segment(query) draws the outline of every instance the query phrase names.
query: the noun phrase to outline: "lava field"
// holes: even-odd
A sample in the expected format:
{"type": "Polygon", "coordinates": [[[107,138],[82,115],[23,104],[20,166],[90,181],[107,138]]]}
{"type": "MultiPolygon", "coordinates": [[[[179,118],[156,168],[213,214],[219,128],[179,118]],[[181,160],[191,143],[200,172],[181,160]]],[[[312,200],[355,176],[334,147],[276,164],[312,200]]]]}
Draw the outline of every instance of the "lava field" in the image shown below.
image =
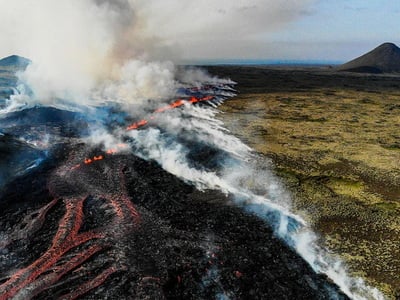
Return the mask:
{"type": "Polygon", "coordinates": [[[346,298],[326,277],[315,273],[302,258],[275,236],[265,222],[231,204],[228,196],[215,191],[201,192],[160,168],[156,163],[143,160],[133,155],[114,154],[96,162],[73,169],[77,158],[86,157],[89,152],[98,153],[82,144],[65,144],[59,146],[50,159],[39,167],[7,184],[2,193],[0,202],[1,210],[0,225],[2,237],[0,244],[0,299],[317,299],[346,298]]]}

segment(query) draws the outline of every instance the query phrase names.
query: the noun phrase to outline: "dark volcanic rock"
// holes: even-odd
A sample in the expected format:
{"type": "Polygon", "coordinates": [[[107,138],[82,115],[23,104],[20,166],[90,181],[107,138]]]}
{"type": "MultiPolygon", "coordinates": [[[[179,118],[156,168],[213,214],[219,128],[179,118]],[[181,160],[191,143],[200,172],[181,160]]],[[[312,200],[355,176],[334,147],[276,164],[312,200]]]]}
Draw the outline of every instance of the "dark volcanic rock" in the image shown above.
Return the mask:
{"type": "Polygon", "coordinates": [[[0,67],[9,67],[26,68],[31,62],[30,60],[20,56],[16,55],[11,55],[0,60],[0,67]]]}
{"type": "Polygon", "coordinates": [[[400,49],[395,44],[391,43],[384,43],[371,51],[338,67],[338,70],[343,71],[355,72],[360,73],[396,73],[400,72],[400,49]]]}
{"type": "Polygon", "coordinates": [[[0,117],[0,127],[3,133],[7,133],[16,136],[33,136],[39,134],[49,134],[68,137],[85,135],[88,129],[89,123],[88,118],[84,116],[80,113],[68,111],[50,107],[42,107],[38,106],[19,111],[12,112],[0,117]]]}
{"type": "Polygon", "coordinates": [[[32,168],[39,164],[45,157],[45,153],[35,148],[31,145],[12,136],[7,134],[0,134],[0,191],[3,185],[19,176],[20,176],[27,172],[32,168]]]}
{"type": "Polygon", "coordinates": [[[56,153],[51,165],[44,166],[36,171],[9,184],[0,200],[0,227],[4,238],[0,244],[0,290],[6,286],[18,286],[23,289],[16,296],[34,296],[38,299],[52,299],[67,295],[87,299],[207,299],[323,299],[347,299],[324,276],[318,275],[294,251],[273,235],[271,228],[261,220],[230,204],[229,197],[214,191],[201,192],[161,169],[158,165],[131,155],[116,155],[71,171],[70,164],[91,151],[76,144],[68,156],[56,153]],[[17,277],[13,277],[15,270],[25,268],[17,277]],[[29,280],[21,281],[27,273],[29,280]]]}

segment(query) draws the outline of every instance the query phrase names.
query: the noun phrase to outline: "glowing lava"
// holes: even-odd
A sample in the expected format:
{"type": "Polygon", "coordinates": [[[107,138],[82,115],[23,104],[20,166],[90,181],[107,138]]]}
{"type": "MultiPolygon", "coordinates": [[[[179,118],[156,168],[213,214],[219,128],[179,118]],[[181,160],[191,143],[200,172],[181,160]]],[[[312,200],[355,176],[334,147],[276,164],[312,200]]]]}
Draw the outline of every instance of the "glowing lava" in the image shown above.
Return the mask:
{"type": "MultiPolygon", "coordinates": [[[[216,98],[213,96],[205,96],[200,98],[194,97],[192,97],[188,100],[179,99],[172,103],[166,106],[161,107],[155,110],[152,115],[149,116],[149,119],[153,120],[155,118],[154,114],[160,113],[180,107],[186,104],[192,104],[200,102],[204,102],[213,100],[216,98]]],[[[146,125],[150,122],[149,121],[145,119],[144,119],[137,122],[133,123],[126,128],[128,131],[137,129],[146,125]]]]}
{"type": "MultiPolygon", "coordinates": [[[[150,120],[154,120],[157,114],[170,110],[183,106],[186,104],[195,104],[195,103],[211,101],[215,99],[215,96],[209,96],[205,96],[200,98],[196,97],[191,97],[189,100],[179,99],[172,103],[166,106],[161,107],[155,110],[148,118],[150,120]]],[[[115,148],[109,149],[105,151],[105,154],[92,157],[84,159],[83,164],[86,165],[92,164],[94,162],[102,160],[105,158],[105,155],[112,155],[117,153],[121,151],[122,149],[127,148],[127,144],[118,144],[115,148]]],[[[147,119],[143,119],[133,123],[126,127],[126,131],[136,130],[150,123],[147,119]]],[[[70,169],[74,170],[82,166],[82,164],[77,164],[70,169]]]]}
{"type": "MultiPolygon", "coordinates": [[[[58,299],[75,299],[100,285],[112,274],[127,268],[119,258],[113,258],[111,253],[117,253],[117,245],[122,237],[136,228],[140,222],[140,216],[131,200],[127,195],[126,186],[122,172],[113,181],[121,186],[111,189],[112,183],[107,183],[102,192],[96,188],[88,189],[86,195],[81,193],[81,189],[75,186],[87,181],[87,187],[95,186],[90,180],[95,177],[110,171],[104,182],[110,181],[115,172],[108,166],[101,172],[80,168],[84,165],[90,165],[96,162],[105,160],[106,156],[111,156],[127,148],[127,144],[118,144],[114,148],[106,150],[103,154],[85,158],[82,163],[76,165],[68,170],[75,172],[60,172],[61,178],[55,171],[54,176],[59,176],[58,180],[49,183],[49,190],[54,199],[44,207],[29,215],[30,219],[26,226],[17,229],[15,235],[9,235],[7,240],[0,241],[0,247],[4,248],[9,245],[21,239],[26,239],[31,236],[42,227],[50,210],[62,201],[65,208],[65,213],[59,222],[57,230],[47,250],[43,253],[33,262],[9,275],[0,286],[0,300],[13,299],[30,299],[59,284],[67,274],[73,272],[75,277],[86,280],[79,283],[77,287],[63,295],[58,299]],[[83,226],[87,217],[84,212],[84,205],[89,198],[104,203],[98,208],[112,213],[111,221],[93,229],[83,230],[83,226]],[[88,265],[93,264],[92,257],[101,253],[106,253],[106,256],[111,256],[108,265],[100,270],[98,274],[93,274],[88,265]],[[26,234],[21,236],[20,231],[26,234]],[[110,190],[116,190],[112,194],[110,190]],[[77,176],[81,179],[76,181],[77,176]],[[69,186],[64,182],[69,182],[69,186]]],[[[143,119],[126,127],[127,131],[138,129],[148,124],[150,120],[155,119],[157,114],[189,104],[214,100],[215,96],[206,96],[201,98],[193,97],[187,100],[179,99],[166,106],[156,109],[147,119],[143,119]]]]}
{"type": "MultiPolygon", "coordinates": [[[[140,224],[140,216],[131,201],[123,191],[116,194],[110,194],[90,196],[105,202],[113,214],[110,223],[94,229],[82,231],[82,227],[85,221],[85,216],[83,207],[89,196],[78,198],[71,197],[62,199],[65,209],[64,215],[59,222],[57,230],[48,249],[31,264],[15,272],[0,286],[0,300],[4,300],[12,298],[19,299],[30,299],[57,284],[67,273],[76,272],[75,276],[90,278],[86,265],[94,255],[106,252],[115,245],[115,240],[135,229],[140,224]]],[[[90,279],[80,284],[77,289],[60,297],[60,299],[75,299],[100,285],[112,274],[127,267],[111,258],[112,265],[90,279]]],[[[35,217],[28,228],[31,235],[43,225],[47,212],[62,200],[55,199],[35,213],[35,217]]],[[[9,245],[20,238],[15,237],[8,240],[9,245]]],[[[121,185],[125,183],[122,177],[121,185]]]]}

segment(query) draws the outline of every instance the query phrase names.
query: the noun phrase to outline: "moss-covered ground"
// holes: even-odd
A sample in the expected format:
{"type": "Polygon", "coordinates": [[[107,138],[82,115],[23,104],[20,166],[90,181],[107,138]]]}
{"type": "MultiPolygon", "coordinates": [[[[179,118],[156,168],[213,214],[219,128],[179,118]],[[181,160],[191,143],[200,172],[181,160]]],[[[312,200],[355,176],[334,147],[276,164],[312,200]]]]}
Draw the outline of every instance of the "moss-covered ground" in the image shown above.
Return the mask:
{"type": "Polygon", "coordinates": [[[229,77],[238,82],[238,96],[222,104],[220,117],[231,131],[258,152],[274,160],[274,172],[283,179],[292,194],[294,208],[306,217],[321,237],[321,241],[327,248],[340,255],[347,263],[350,272],[363,277],[371,284],[378,287],[391,299],[400,298],[400,77],[393,75],[361,75],[334,72],[330,69],[243,67],[209,67],[211,73],[229,77]]]}

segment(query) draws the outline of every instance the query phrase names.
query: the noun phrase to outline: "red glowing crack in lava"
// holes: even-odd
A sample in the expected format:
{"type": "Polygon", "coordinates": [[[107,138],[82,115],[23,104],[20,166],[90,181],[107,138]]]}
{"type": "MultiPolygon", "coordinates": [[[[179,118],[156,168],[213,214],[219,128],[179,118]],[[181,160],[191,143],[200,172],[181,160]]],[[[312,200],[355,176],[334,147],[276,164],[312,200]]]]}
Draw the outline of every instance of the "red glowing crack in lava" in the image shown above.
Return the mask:
{"type": "MultiPolygon", "coordinates": [[[[166,111],[180,107],[186,104],[194,104],[200,102],[206,102],[215,99],[215,97],[210,95],[199,98],[193,96],[189,100],[179,99],[172,103],[166,106],[157,109],[147,118],[151,120],[155,119],[155,114],[161,113],[166,111]]],[[[146,119],[143,119],[133,123],[126,127],[126,131],[136,130],[148,124],[150,122],[146,119]]],[[[99,155],[91,158],[84,158],[83,164],[87,165],[97,161],[105,159],[105,155],[99,155]]],[[[118,144],[116,148],[106,150],[106,155],[111,155],[117,153],[122,149],[128,146],[125,144],[118,144]]],[[[82,166],[81,163],[72,167],[72,170],[78,168],[82,166]]]]}
{"type": "MultiPolygon", "coordinates": [[[[61,277],[80,266],[95,254],[111,246],[105,241],[115,233],[104,228],[100,228],[83,232],[79,232],[82,226],[84,220],[83,207],[84,202],[88,197],[79,199],[71,198],[63,200],[66,211],[59,223],[58,229],[48,250],[30,265],[17,271],[4,283],[0,287],[0,299],[5,300],[13,297],[17,298],[30,299],[47,289],[59,281],[61,277]],[[65,260],[67,253],[77,249],[78,246],[83,248],[76,251],[71,258],[65,260]]],[[[113,222],[114,226],[121,224],[131,224],[135,227],[140,221],[140,217],[129,198],[124,196],[117,198],[112,196],[104,197],[101,198],[108,200],[115,214],[113,222]]],[[[74,299],[82,295],[103,283],[107,277],[118,270],[118,266],[113,265],[94,278],[82,284],[72,292],[61,297],[61,299],[74,299]]],[[[39,218],[43,219],[45,213],[57,203],[60,199],[55,199],[46,206],[39,218]]]]}
{"type": "MultiPolygon", "coordinates": [[[[140,216],[127,194],[124,178],[120,175],[120,192],[114,194],[96,194],[95,190],[89,195],[77,198],[56,196],[58,193],[49,189],[54,198],[50,203],[33,213],[28,215],[25,228],[21,225],[17,233],[9,235],[7,239],[0,242],[0,248],[4,248],[20,238],[26,239],[31,236],[43,226],[47,213],[62,200],[65,207],[65,213],[59,222],[57,232],[53,238],[50,246],[42,255],[29,265],[16,271],[9,276],[7,280],[0,285],[0,300],[4,300],[12,298],[21,299],[30,299],[59,283],[63,276],[70,272],[77,272],[79,277],[85,277],[91,270],[85,270],[85,263],[97,254],[115,246],[116,236],[121,236],[134,229],[140,222],[140,216]],[[90,196],[107,202],[113,213],[111,225],[81,232],[85,219],[83,207],[85,202],[90,196]]],[[[76,299],[91,290],[99,286],[111,275],[126,268],[116,259],[111,265],[101,272],[59,298],[60,299],[76,299]]],[[[171,104],[157,109],[149,116],[150,120],[154,119],[155,115],[184,105],[213,100],[215,96],[206,96],[201,98],[192,97],[188,100],[179,99],[171,104]]],[[[128,146],[124,144],[119,144],[113,149],[107,150],[104,154],[85,159],[82,163],[75,165],[69,172],[76,172],[82,165],[89,165],[95,162],[102,161],[106,155],[113,155],[128,146]]],[[[127,131],[134,130],[144,126],[150,122],[146,118],[126,127],[127,131]]]]}

